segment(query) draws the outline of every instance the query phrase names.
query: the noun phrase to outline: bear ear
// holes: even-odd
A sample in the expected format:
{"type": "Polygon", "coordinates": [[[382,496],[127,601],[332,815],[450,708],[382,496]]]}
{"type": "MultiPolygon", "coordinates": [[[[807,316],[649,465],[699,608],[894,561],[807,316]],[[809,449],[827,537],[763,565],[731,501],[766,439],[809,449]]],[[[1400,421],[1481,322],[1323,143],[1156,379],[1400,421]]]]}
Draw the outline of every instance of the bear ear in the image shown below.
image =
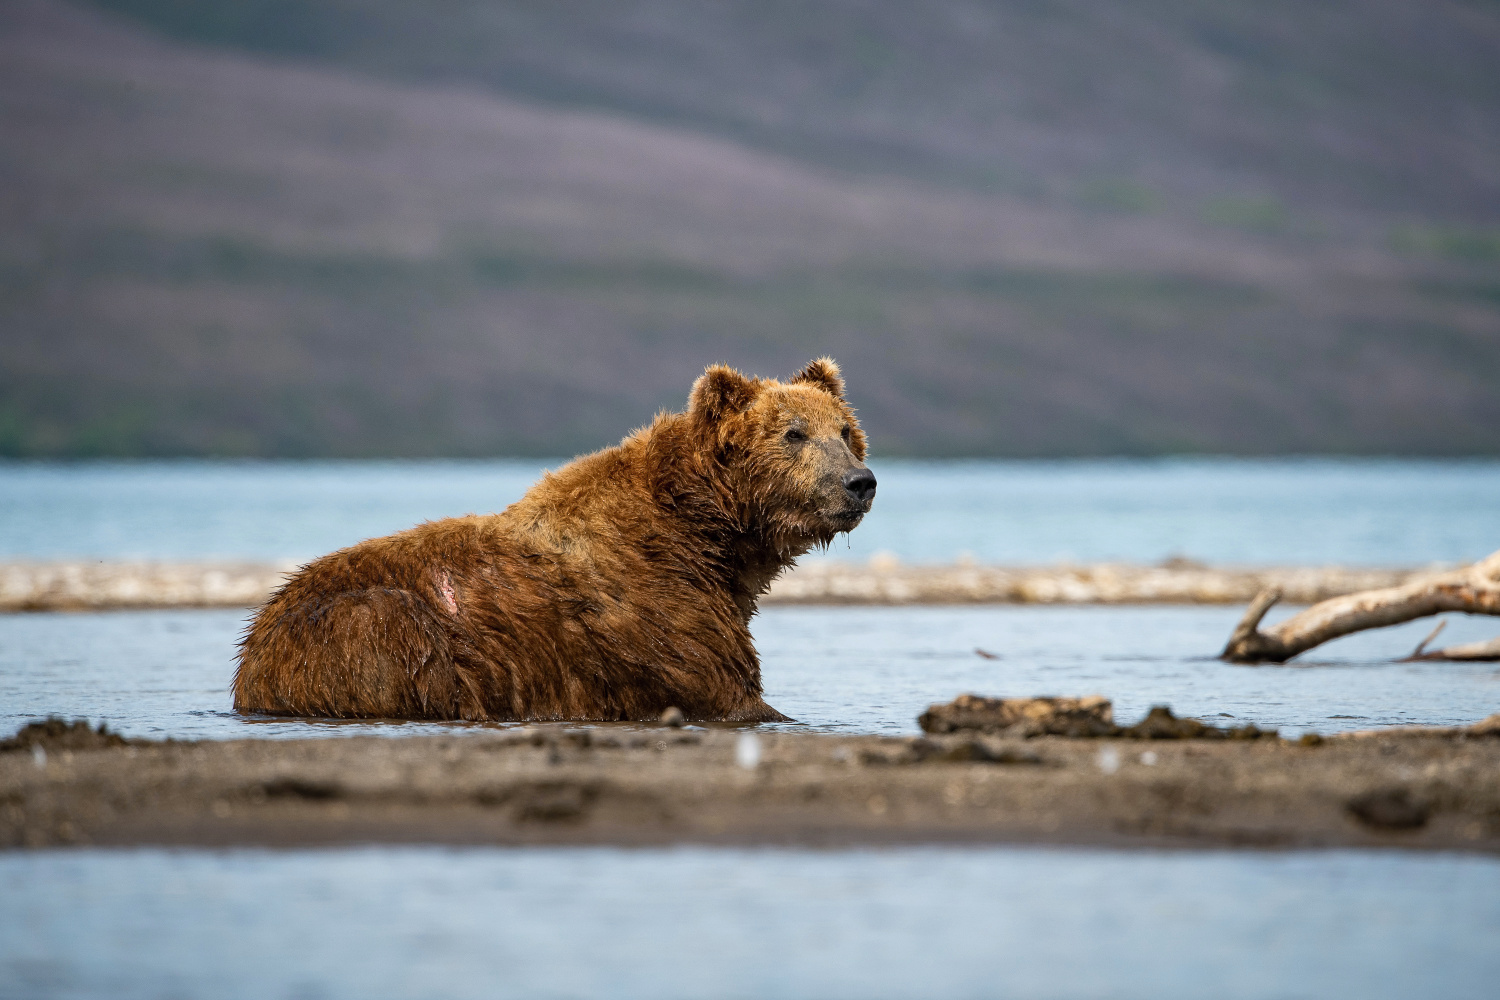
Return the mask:
{"type": "Polygon", "coordinates": [[[703,416],[713,421],[742,412],[753,402],[756,394],[756,384],[737,371],[725,365],[711,365],[694,383],[689,400],[689,412],[703,416]]]}
{"type": "Polygon", "coordinates": [[[812,361],[791,379],[791,383],[805,383],[821,388],[842,401],[844,385],[838,365],[831,358],[823,357],[812,361]]]}

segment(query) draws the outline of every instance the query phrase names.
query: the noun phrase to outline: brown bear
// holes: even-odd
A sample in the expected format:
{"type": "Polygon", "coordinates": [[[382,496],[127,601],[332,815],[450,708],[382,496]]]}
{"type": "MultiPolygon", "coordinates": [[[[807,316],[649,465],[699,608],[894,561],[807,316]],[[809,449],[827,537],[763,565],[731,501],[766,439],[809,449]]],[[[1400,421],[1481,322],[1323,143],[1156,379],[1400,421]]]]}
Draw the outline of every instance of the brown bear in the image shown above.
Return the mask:
{"type": "Polygon", "coordinates": [[[867,447],[833,360],[819,358],[787,382],[747,377],[726,366],[711,366],[694,384],[685,413],[665,413],[621,442],[548,473],[517,502],[498,514],[439,520],[330,554],[302,567],[256,614],[241,644],[233,688],[238,712],[301,716],[492,720],[653,720],[674,705],[690,720],[773,721],[786,718],[763,701],[759,662],[748,627],[762,593],[798,556],[856,527],[872,506],[877,481],[863,462],[867,447]]]}

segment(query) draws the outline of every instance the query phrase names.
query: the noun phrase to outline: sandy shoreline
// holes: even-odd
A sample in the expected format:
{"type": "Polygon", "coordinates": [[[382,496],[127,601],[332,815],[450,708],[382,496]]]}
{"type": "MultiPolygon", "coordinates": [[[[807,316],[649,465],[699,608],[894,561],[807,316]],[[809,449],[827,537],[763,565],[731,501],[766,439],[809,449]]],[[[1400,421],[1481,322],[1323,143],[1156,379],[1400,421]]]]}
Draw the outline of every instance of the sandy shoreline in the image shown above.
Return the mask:
{"type": "Polygon", "coordinates": [[[648,845],[678,843],[842,845],[893,843],[1031,843],[1136,846],[1301,848],[1371,846],[1500,852],[1500,739],[1459,730],[1397,730],[1330,738],[1312,745],[1278,739],[1196,740],[985,738],[977,761],[973,736],[953,735],[925,740],[689,727],[546,725],[434,736],[133,743],[88,749],[56,743],[0,751],[0,847],[75,845],[297,845],[379,843],[648,845]],[[758,759],[750,762],[742,739],[753,740],[758,759]]]}
{"type": "MultiPolygon", "coordinates": [[[[1179,561],[1153,566],[1118,564],[1036,567],[1008,567],[979,565],[905,566],[885,557],[862,563],[810,560],[776,581],[763,604],[882,605],[1007,604],[1244,604],[1266,587],[1280,587],[1288,604],[1307,604],[1356,591],[1400,585],[1433,569],[1378,569],[1341,567],[1215,568],[1179,561]]],[[[209,607],[252,607],[261,603],[295,566],[291,564],[73,562],[0,562],[0,612],[209,607]]]]}

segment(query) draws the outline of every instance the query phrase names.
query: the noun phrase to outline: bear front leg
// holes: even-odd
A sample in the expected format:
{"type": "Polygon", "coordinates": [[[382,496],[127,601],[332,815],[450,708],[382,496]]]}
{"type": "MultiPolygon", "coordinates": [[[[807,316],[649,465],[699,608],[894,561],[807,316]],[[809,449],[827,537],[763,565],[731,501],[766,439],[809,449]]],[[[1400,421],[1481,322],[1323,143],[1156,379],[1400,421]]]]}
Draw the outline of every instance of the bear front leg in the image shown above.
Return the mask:
{"type": "Polygon", "coordinates": [[[748,723],[777,722],[794,722],[795,720],[779,712],[760,699],[756,699],[755,702],[747,704],[726,715],[722,721],[748,723]]]}

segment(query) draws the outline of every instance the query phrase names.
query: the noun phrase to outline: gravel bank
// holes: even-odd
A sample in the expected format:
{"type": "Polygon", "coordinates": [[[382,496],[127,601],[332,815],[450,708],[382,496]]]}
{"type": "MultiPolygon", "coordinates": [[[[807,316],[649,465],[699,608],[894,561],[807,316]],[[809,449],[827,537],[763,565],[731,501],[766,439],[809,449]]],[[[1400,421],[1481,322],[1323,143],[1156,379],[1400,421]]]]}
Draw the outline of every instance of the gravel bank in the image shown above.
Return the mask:
{"type": "MultiPolygon", "coordinates": [[[[1040,567],[1007,567],[974,565],[906,566],[878,557],[865,564],[810,561],[778,580],[762,601],[767,604],[869,604],[894,605],[989,603],[1091,604],[1246,603],[1267,586],[1281,587],[1286,603],[1306,604],[1357,591],[1398,585],[1433,570],[1324,568],[1214,568],[1187,563],[1146,566],[1116,564],[1040,567]]],[[[0,562],[0,612],[188,607],[252,607],[261,603],[295,566],[235,563],[192,563],[0,562]]]]}

